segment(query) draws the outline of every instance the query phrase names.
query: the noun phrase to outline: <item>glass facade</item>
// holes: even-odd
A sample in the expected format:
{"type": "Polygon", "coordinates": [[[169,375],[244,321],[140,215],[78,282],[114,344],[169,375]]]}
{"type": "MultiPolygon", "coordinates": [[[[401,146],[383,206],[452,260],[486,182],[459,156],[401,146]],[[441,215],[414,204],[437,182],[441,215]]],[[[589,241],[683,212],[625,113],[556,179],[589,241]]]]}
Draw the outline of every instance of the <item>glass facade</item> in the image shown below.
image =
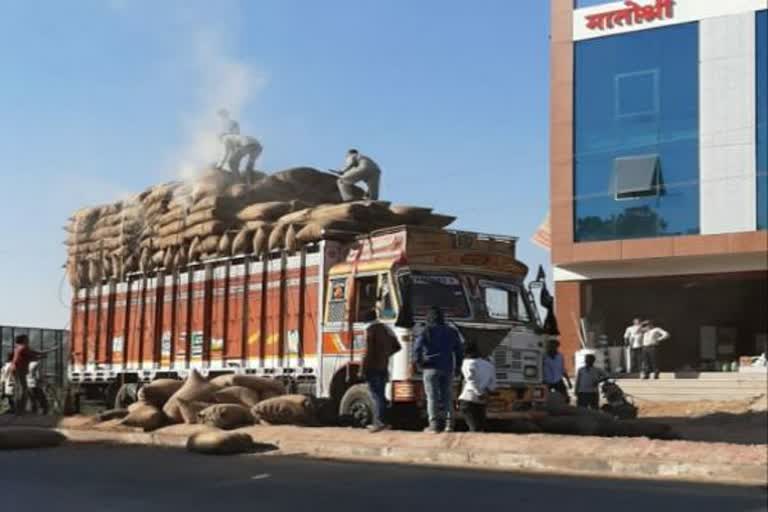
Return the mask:
{"type": "Polygon", "coordinates": [[[757,109],[756,115],[757,127],[757,220],[757,228],[763,230],[768,229],[768,11],[756,12],[756,85],[757,97],[756,101],[757,109]]]}
{"type": "Polygon", "coordinates": [[[577,42],[575,46],[574,105],[574,238],[575,242],[699,234],[699,185],[698,24],[691,23],[577,42]],[[619,183],[633,183],[629,193],[619,187],[619,183]],[[644,185],[639,175],[633,172],[643,172],[649,177],[644,185]],[[653,162],[654,167],[643,170],[642,161],[653,162]]]}

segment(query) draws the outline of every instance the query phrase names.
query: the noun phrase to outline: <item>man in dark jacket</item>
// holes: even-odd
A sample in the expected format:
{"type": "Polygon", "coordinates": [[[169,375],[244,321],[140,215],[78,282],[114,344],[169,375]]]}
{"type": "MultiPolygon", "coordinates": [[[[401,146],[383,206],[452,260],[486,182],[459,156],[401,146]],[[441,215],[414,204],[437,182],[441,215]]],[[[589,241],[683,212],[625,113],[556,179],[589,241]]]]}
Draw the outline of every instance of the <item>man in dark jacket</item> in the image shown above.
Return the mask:
{"type": "Polygon", "coordinates": [[[423,380],[427,403],[429,425],[425,431],[432,433],[443,431],[449,432],[453,430],[453,377],[460,370],[463,357],[463,347],[458,332],[454,329],[446,325],[442,311],[434,305],[428,314],[426,327],[414,344],[413,357],[415,364],[423,370],[423,380]]]}
{"type": "Polygon", "coordinates": [[[387,407],[385,392],[386,385],[389,379],[389,360],[391,356],[401,350],[401,346],[396,337],[389,327],[377,320],[376,310],[370,310],[364,319],[368,324],[366,328],[366,351],[362,364],[363,374],[369,387],[369,391],[373,399],[374,409],[373,413],[374,417],[372,424],[368,427],[371,432],[377,432],[389,428],[382,420],[387,407]]]}

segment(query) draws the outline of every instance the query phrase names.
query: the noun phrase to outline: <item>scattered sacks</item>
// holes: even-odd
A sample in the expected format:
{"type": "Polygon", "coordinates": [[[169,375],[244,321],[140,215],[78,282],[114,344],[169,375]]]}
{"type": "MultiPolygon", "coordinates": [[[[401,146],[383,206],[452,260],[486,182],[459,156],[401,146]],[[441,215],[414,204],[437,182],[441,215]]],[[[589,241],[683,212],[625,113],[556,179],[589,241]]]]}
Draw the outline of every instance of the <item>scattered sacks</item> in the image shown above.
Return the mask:
{"type": "Polygon", "coordinates": [[[54,430],[40,428],[22,427],[5,427],[0,430],[0,450],[27,449],[50,447],[57,446],[63,443],[67,439],[64,435],[54,430]]]}
{"type": "Polygon", "coordinates": [[[261,395],[258,391],[242,386],[232,386],[220,390],[215,393],[213,397],[215,402],[221,404],[233,404],[242,405],[249,408],[254,406],[262,400],[261,395]]]}
{"type": "Polygon", "coordinates": [[[222,388],[237,386],[245,387],[260,393],[262,400],[286,393],[284,385],[278,381],[252,375],[228,374],[221,375],[210,380],[210,384],[222,388]]]}
{"type": "Polygon", "coordinates": [[[178,391],[170,397],[163,407],[163,412],[172,422],[179,423],[185,421],[180,410],[178,400],[181,399],[188,402],[197,401],[209,401],[218,387],[206,381],[197,371],[193,369],[188,377],[178,391]]]}
{"type": "Polygon", "coordinates": [[[226,430],[229,430],[248,425],[254,424],[254,419],[249,409],[241,405],[235,404],[216,404],[208,407],[198,413],[198,419],[200,423],[226,430]]]}
{"type": "Polygon", "coordinates": [[[117,408],[119,409],[110,409],[102,412],[97,416],[98,422],[103,422],[112,420],[117,419],[122,419],[129,415],[129,410],[127,409],[117,408]]]}
{"type": "Polygon", "coordinates": [[[251,412],[255,420],[267,424],[292,424],[305,425],[314,422],[314,406],[311,398],[305,395],[284,395],[264,400],[252,408],[251,412]]]}
{"type": "Polygon", "coordinates": [[[185,424],[195,424],[199,423],[199,413],[213,404],[207,402],[191,401],[187,401],[183,399],[176,399],[178,404],[180,413],[185,424]]]}
{"type": "Polygon", "coordinates": [[[150,431],[155,430],[163,426],[167,423],[167,419],[164,413],[158,407],[148,404],[142,404],[141,406],[135,407],[122,419],[121,424],[126,426],[142,428],[146,431],[150,431]]]}
{"type": "Polygon", "coordinates": [[[138,392],[138,399],[158,407],[163,407],[170,397],[180,389],[185,382],[175,379],[164,379],[157,379],[148,384],[141,387],[138,392]]]}
{"type": "Polygon", "coordinates": [[[247,434],[240,432],[209,431],[197,433],[189,437],[186,445],[188,450],[196,453],[218,455],[228,455],[242,453],[252,451],[254,447],[253,439],[247,434]]]}

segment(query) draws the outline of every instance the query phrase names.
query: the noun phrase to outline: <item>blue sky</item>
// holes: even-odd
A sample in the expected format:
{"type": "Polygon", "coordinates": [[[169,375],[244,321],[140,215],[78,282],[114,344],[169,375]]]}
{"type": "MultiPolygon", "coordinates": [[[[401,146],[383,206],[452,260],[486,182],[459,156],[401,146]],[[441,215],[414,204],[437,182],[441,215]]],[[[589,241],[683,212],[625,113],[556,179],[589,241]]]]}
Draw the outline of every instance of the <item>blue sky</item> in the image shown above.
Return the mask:
{"type": "Polygon", "coordinates": [[[528,241],[548,209],[548,2],[542,0],[422,1],[341,0],[181,1],[86,0],[63,2],[29,0],[5,5],[0,23],[0,152],[3,156],[0,208],[0,323],[60,327],[68,326],[68,286],[63,281],[63,227],[69,214],[80,206],[111,201],[157,182],[178,177],[183,170],[209,158],[210,148],[201,143],[220,104],[237,112],[243,132],[259,136],[265,148],[259,167],[270,172],[302,164],[324,169],[339,166],[348,147],[356,147],[373,157],[383,167],[382,197],[393,202],[428,205],[459,217],[454,227],[520,236],[519,257],[533,269],[549,255],[528,241]]]}

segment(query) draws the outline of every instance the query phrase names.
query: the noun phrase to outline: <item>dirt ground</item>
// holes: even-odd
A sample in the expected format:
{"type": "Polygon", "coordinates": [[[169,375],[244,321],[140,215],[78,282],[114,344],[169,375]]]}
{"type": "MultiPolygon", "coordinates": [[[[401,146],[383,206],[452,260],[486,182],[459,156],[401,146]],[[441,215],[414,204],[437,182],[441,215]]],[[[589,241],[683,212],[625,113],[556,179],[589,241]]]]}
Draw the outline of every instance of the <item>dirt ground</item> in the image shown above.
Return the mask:
{"type": "Polygon", "coordinates": [[[768,444],[768,394],[753,400],[733,401],[656,402],[638,400],[639,418],[650,418],[670,424],[685,440],[745,444],[768,444]]]}

